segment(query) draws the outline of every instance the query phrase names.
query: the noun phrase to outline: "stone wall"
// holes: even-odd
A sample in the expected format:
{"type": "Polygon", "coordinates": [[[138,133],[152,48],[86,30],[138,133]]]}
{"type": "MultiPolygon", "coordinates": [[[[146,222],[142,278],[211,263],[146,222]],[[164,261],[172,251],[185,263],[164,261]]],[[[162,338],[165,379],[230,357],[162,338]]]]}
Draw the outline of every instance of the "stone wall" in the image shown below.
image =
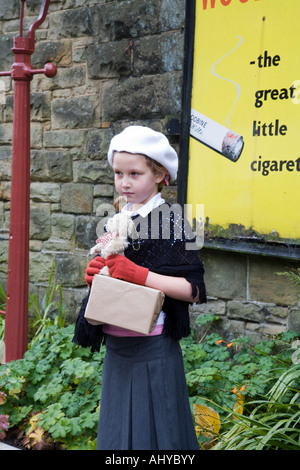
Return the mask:
{"type": "MultiPolygon", "coordinates": [[[[68,307],[68,321],[74,321],[81,300],[86,291],[84,276],[89,248],[94,244],[97,223],[111,207],[114,198],[113,175],[105,157],[111,136],[130,123],[148,125],[167,134],[172,144],[178,151],[179,135],[169,135],[167,123],[171,117],[180,117],[181,109],[185,1],[179,0],[51,0],[48,16],[36,33],[36,49],[32,58],[33,67],[42,68],[46,62],[53,62],[59,67],[56,77],[49,79],[42,75],[35,75],[31,83],[31,196],[30,229],[30,292],[43,296],[54,260],[57,282],[63,286],[64,300],[68,307]]],[[[222,320],[217,328],[228,338],[238,334],[274,333],[298,325],[299,311],[297,295],[286,280],[276,275],[276,271],[283,271],[291,263],[278,260],[203,249],[201,253],[205,263],[209,302],[205,307],[193,306],[191,310],[192,318],[204,311],[219,314],[222,320]]],[[[0,84],[0,284],[5,287],[7,271],[8,232],[9,224],[13,98],[13,84],[9,78],[2,78],[0,84]]],[[[13,37],[18,35],[19,21],[19,0],[0,0],[0,70],[9,70],[13,62],[12,45],[13,37]]],[[[24,32],[38,16],[43,0],[26,0],[24,32]]],[[[163,193],[167,200],[172,202],[176,200],[176,184],[163,193]]]]}
{"type": "MultiPolygon", "coordinates": [[[[31,83],[31,195],[30,218],[30,292],[43,296],[54,260],[58,284],[63,286],[65,302],[69,305],[69,321],[73,320],[86,289],[84,278],[88,251],[96,239],[96,225],[104,214],[103,205],[111,209],[114,198],[113,175],[105,157],[112,136],[130,123],[149,125],[167,134],[166,125],[169,116],[180,116],[184,30],[184,2],[177,0],[118,0],[51,0],[47,19],[36,32],[36,48],[32,58],[34,68],[42,68],[46,62],[55,62],[59,71],[53,80],[36,74],[31,83]]],[[[10,78],[1,78],[1,84],[5,91],[0,110],[0,282],[4,287],[6,283],[10,197],[12,126],[13,112],[13,85],[10,78]]],[[[13,60],[12,43],[19,30],[19,0],[0,0],[0,70],[10,70],[13,60]]],[[[27,0],[25,8],[24,32],[39,15],[42,0],[27,0]]],[[[176,186],[168,188],[167,200],[176,200],[176,186]]],[[[179,136],[170,136],[171,142],[178,151],[179,136]]]]}
{"type": "Polygon", "coordinates": [[[300,318],[299,287],[296,289],[287,278],[278,273],[290,271],[300,266],[300,262],[272,257],[229,252],[211,249],[203,248],[201,254],[206,271],[205,275],[209,298],[206,305],[193,305],[191,309],[192,324],[200,313],[213,314],[219,317],[219,321],[211,323],[198,329],[197,335],[200,339],[207,331],[220,333],[225,340],[229,341],[240,336],[248,336],[253,342],[279,334],[288,329],[300,333],[300,318]]]}

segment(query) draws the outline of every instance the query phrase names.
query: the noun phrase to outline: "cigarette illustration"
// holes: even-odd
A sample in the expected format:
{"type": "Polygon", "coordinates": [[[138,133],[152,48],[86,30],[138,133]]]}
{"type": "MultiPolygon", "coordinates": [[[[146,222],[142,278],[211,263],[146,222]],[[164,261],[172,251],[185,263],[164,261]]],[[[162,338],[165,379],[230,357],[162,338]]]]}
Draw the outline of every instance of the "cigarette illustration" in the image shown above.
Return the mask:
{"type": "Polygon", "coordinates": [[[191,116],[190,135],[194,138],[222,155],[235,163],[239,158],[243,149],[244,143],[242,136],[218,123],[206,116],[191,108],[191,116]]]}

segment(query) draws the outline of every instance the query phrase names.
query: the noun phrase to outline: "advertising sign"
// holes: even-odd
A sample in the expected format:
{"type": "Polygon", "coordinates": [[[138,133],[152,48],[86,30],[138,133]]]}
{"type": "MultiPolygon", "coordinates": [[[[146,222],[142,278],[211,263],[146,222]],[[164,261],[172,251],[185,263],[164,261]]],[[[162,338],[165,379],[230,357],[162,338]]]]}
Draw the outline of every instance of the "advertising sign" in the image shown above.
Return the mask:
{"type": "Polygon", "coordinates": [[[298,55],[300,40],[300,0],[197,0],[195,11],[194,49],[192,76],[187,202],[191,204],[204,203],[206,227],[210,236],[242,237],[300,245],[300,193],[299,189],[300,173],[300,61],[298,55]]]}

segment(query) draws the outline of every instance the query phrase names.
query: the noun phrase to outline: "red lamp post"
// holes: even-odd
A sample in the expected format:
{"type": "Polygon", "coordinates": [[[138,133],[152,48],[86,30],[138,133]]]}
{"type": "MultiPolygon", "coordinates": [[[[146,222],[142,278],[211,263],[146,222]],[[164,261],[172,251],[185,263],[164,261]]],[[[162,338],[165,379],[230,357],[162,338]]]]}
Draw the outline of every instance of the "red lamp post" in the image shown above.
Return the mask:
{"type": "Polygon", "coordinates": [[[7,300],[5,316],[5,346],[3,363],[22,358],[27,348],[28,300],[29,258],[30,170],[30,83],[34,74],[43,73],[48,77],[54,77],[57,70],[55,64],[46,64],[44,69],[31,69],[31,56],[35,49],[35,31],[43,22],[47,15],[50,0],[43,0],[39,17],[29,29],[27,37],[23,37],[23,21],[25,0],[21,0],[20,29],[20,36],[15,38],[12,50],[15,60],[10,72],[0,72],[0,76],[10,75],[14,81],[14,100],[13,123],[11,195],[9,241],[7,288],[7,300]]]}

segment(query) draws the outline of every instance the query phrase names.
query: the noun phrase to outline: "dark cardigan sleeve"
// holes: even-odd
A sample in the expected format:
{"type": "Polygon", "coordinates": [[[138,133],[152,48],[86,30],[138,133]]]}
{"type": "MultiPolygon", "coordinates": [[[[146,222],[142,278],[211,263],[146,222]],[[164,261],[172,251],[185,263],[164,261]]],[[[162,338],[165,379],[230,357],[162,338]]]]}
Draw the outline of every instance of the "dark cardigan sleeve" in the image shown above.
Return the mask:
{"type": "Polygon", "coordinates": [[[75,325],[74,335],[72,341],[73,342],[83,347],[90,347],[92,352],[100,351],[101,343],[103,338],[102,327],[101,325],[93,325],[88,322],[84,316],[89,297],[89,293],[83,300],[81,306],[75,325]]]}

